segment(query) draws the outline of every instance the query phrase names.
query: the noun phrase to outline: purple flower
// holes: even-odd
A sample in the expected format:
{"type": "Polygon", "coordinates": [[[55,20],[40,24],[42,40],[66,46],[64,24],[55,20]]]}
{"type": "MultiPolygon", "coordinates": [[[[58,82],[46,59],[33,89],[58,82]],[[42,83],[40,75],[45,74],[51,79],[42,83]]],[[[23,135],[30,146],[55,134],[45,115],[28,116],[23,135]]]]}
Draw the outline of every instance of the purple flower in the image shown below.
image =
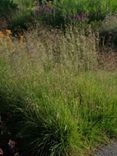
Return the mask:
{"type": "Polygon", "coordinates": [[[77,13],[77,14],[64,16],[66,17],[64,19],[72,22],[76,22],[85,21],[87,18],[86,14],[82,13],[77,13]]]}
{"type": "Polygon", "coordinates": [[[50,15],[54,14],[55,10],[55,8],[53,7],[51,7],[46,4],[39,6],[38,9],[37,8],[35,13],[37,16],[42,15],[50,15]]]}

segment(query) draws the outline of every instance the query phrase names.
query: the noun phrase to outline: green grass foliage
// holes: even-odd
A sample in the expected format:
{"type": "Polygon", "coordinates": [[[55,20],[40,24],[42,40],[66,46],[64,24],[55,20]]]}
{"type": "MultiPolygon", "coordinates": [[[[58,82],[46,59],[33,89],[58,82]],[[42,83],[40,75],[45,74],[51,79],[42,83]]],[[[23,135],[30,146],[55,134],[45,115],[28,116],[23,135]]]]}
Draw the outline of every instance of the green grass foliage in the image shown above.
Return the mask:
{"type": "Polygon", "coordinates": [[[25,35],[25,43],[20,44],[15,40],[11,46],[5,41],[0,41],[0,111],[10,113],[10,115],[7,119],[6,124],[8,129],[16,138],[18,137],[22,139],[22,143],[21,145],[22,149],[32,155],[55,156],[80,155],[84,155],[94,149],[100,144],[108,143],[110,138],[116,137],[117,133],[117,86],[117,71],[110,72],[105,70],[99,70],[98,66],[95,43],[95,35],[91,32],[86,36],[84,32],[80,33],[73,29],[64,34],[55,30],[48,31],[42,28],[38,29],[39,30],[25,35]]]}

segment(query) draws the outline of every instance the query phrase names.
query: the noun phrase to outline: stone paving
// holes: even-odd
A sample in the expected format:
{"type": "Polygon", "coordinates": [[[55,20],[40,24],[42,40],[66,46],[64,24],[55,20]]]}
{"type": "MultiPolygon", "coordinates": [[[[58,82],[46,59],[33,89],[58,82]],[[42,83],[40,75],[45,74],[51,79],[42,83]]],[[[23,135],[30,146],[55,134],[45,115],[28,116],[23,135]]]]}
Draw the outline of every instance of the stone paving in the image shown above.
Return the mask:
{"type": "Polygon", "coordinates": [[[98,152],[94,155],[97,156],[117,156],[117,142],[113,143],[112,145],[108,145],[105,147],[97,151],[98,152]]]}

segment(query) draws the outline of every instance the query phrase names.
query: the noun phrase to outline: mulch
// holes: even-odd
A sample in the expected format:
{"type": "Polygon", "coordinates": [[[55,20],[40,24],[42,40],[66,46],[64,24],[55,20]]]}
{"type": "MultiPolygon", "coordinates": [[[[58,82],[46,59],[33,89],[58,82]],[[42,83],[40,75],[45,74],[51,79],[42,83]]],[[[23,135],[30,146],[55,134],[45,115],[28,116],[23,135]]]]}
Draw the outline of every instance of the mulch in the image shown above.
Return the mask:
{"type": "Polygon", "coordinates": [[[8,132],[5,130],[4,123],[3,123],[1,115],[0,116],[0,156],[16,156],[17,155],[18,156],[19,154],[18,144],[16,139],[12,137],[12,135],[8,132]]]}

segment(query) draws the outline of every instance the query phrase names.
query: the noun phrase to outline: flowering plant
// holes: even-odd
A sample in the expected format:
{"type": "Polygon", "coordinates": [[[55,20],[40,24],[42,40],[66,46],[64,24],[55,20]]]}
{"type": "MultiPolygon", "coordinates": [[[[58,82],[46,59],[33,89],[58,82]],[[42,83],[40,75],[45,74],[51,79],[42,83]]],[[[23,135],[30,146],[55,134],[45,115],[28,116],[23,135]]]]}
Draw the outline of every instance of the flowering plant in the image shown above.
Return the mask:
{"type": "Polygon", "coordinates": [[[81,12],[70,12],[64,11],[64,10],[53,3],[52,2],[48,2],[47,4],[47,2],[43,4],[38,6],[38,7],[35,11],[35,16],[40,20],[44,22],[46,22],[46,24],[50,24],[56,26],[63,26],[67,24],[71,24],[79,22],[82,22],[87,20],[87,15],[85,13],[81,12]]]}

